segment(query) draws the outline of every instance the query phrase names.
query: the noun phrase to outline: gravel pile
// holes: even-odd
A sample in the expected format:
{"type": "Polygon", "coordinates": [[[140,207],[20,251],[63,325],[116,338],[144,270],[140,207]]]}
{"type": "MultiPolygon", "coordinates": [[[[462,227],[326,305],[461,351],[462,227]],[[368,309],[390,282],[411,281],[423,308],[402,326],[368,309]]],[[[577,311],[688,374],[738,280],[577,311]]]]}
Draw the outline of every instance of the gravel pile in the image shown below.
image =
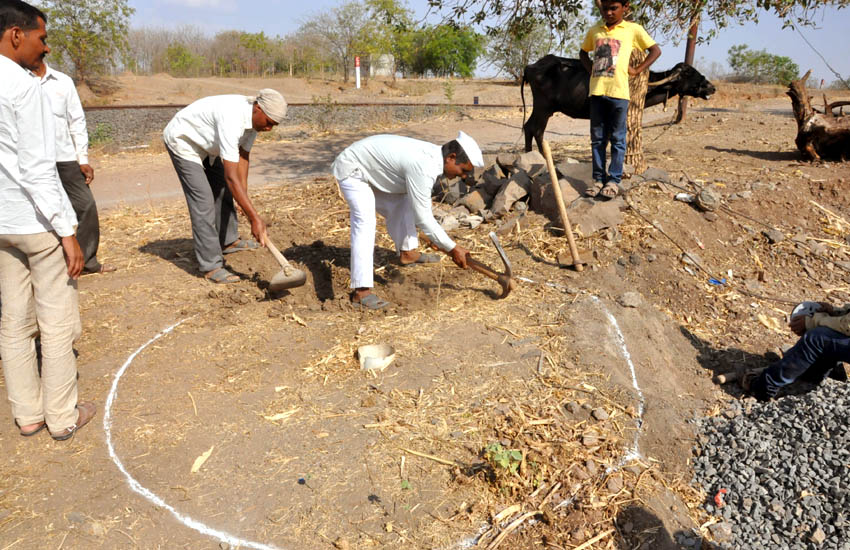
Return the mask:
{"type": "Polygon", "coordinates": [[[850,384],[826,380],[818,389],[802,395],[785,397],[768,403],[734,401],[721,415],[699,421],[701,432],[694,461],[695,483],[706,491],[708,498],[705,508],[710,514],[724,518],[723,522],[710,527],[713,537],[727,549],[831,549],[850,550],[850,384]],[[717,506],[715,499],[719,492],[725,505],[717,506]]]}

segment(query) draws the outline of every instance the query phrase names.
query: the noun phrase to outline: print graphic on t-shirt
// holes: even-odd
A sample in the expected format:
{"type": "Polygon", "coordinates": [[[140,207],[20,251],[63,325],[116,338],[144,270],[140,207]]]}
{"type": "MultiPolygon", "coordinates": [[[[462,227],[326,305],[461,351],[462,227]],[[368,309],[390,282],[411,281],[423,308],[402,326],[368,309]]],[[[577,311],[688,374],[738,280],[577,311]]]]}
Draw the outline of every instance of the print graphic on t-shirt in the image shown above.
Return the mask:
{"type": "Polygon", "coordinates": [[[614,77],[620,46],[620,41],[613,38],[601,38],[596,40],[592,76],[595,77],[614,77]]]}

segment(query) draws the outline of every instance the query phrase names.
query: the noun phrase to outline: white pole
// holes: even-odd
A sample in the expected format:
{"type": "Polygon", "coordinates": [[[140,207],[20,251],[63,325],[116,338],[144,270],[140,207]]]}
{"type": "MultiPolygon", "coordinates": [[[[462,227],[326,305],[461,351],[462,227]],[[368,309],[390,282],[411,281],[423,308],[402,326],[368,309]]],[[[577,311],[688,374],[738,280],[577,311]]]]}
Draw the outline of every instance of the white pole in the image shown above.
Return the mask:
{"type": "Polygon", "coordinates": [[[361,85],[361,77],[360,60],[360,56],[355,56],[355,71],[356,89],[360,89],[361,85]]]}

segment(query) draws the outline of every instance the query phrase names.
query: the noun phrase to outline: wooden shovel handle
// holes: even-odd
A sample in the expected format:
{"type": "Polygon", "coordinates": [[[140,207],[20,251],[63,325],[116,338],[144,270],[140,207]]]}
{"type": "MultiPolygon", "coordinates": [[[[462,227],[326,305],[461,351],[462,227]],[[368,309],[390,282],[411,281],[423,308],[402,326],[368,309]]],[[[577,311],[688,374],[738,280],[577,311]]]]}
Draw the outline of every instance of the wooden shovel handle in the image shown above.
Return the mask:
{"type": "Polygon", "coordinates": [[[265,238],[267,247],[270,251],[278,263],[280,264],[281,268],[285,269],[290,267],[290,263],[286,259],[274,244],[266,233],[265,238]]]}
{"type": "Polygon", "coordinates": [[[554,193],[555,192],[557,204],[562,222],[568,241],[570,251],[575,269],[580,272],[583,270],[583,265],[580,260],[578,250],[576,246],[563,197],[552,157],[550,146],[546,140],[542,140],[542,146],[543,152],[547,165],[554,193]]]}

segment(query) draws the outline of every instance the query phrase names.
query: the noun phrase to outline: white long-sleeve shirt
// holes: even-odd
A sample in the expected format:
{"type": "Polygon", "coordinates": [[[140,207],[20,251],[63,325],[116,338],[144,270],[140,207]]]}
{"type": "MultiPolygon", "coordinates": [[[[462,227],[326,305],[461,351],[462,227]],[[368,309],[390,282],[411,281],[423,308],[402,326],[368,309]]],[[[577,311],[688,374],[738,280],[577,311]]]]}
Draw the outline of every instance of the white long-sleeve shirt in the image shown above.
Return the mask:
{"type": "Polygon", "coordinates": [[[432,242],[445,251],[451,251],[456,244],[446,233],[433,216],[431,202],[431,193],[436,180],[443,172],[444,162],[440,146],[411,138],[392,135],[375,135],[355,142],[338,155],[332,166],[333,174],[337,180],[345,179],[359,170],[366,182],[381,191],[393,194],[408,194],[416,225],[432,242]]]}
{"type": "Polygon", "coordinates": [[[73,235],[77,220],[69,200],[59,180],[56,165],[53,113],[37,79],[9,58],[0,54],[0,234],[32,234],[54,231],[61,237],[73,235]]]}
{"type": "Polygon", "coordinates": [[[84,111],[73,80],[68,76],[47,66],[45,74],[40,80],[42,89],[49,100],[55,118],[56,152],[56,162],[69,162],[76,161],[80,164],[88,164],[88,135],[84,111]]]}
{"type": "Polygon", "coordinates": [[[252,118],[253,104],[248,96],[238,95],[219,95],[199,99],[176,113],[163,132],[163,139],[170,150],[180,158],[201,164],[205,158],[221,157],[224,161],[239,162],[239,148],[250,151],[258,132],[253,129],[252,118]]]}

